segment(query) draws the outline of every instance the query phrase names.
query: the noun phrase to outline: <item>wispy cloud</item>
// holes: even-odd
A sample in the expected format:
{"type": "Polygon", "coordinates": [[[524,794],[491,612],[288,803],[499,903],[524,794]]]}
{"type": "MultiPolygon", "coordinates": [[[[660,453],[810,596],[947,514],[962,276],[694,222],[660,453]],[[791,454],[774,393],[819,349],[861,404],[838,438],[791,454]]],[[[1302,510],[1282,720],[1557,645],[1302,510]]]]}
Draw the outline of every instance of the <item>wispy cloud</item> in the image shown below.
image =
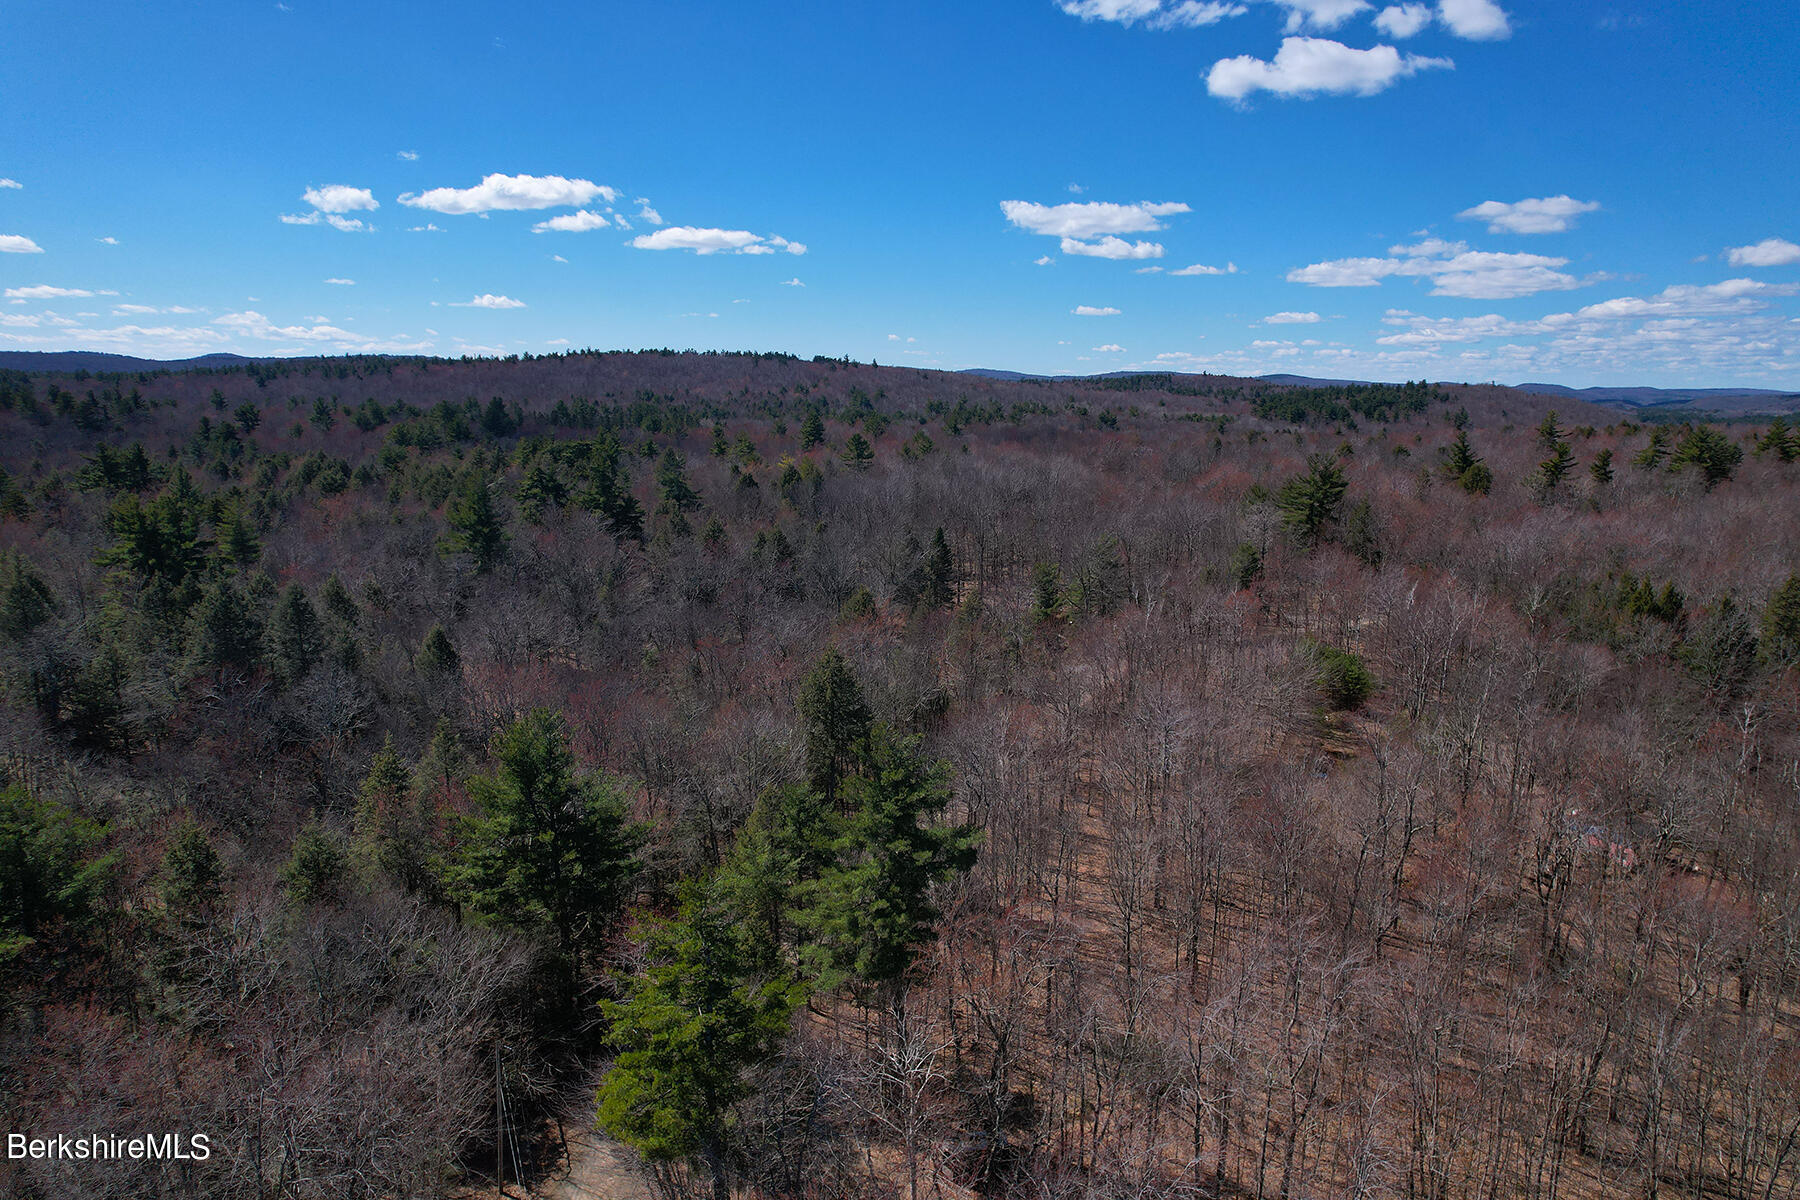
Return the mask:
{"type": "Polygon", "coordinates": [[[1197,0],[1115,0],[1060,0],[1059,6],[1064,13],[1088,21],[1106,21],[1128,26],[1142,24],[1149,29],[1171,29],[1204,27],[1248,11],[1242,4],[1225,2],[1203,2],[1197,0]]]}
{"type": "Polygon", "coordinates": [[[343,286],[354,286],[356,281],[352,279],[337,277],[331,277],[323,280],[324,284],[343,286]]]}
{"type": "Polygon", "coordinates": [[[475,296],[468,302],[453,302],[450,307],[465,307],[496,310],[519,309],[527,307],[525,302],[504,295],[486,293],[475,296]]]}
{"type": "Polygon", "coordinates": [[[1272,314],[1264,318],[1264,324],[1272,325],[1289,324],[1315,324],[1321,321],[1320,313],[1312,312],[1285,311],[1272,314]]]}
{"type": "Polygon", "coordinates": [[[1081,305],[1071,310],[1073,315],[1088,317],[1104,317],[1121,315],[1121,310],[1115,307],[1101,307],[1086,305],[1081,305]]]}
{"type": "Polygon", "coordinates": [[[686,250],[702,255],[723,253],[756,255],[783,252],[803,256],[807,251],[806,245],[773,235],[765,236],[746,231],[684,226],[670,226],[633,239],[630,244],[636,248],[646,250],[686,250]]]}

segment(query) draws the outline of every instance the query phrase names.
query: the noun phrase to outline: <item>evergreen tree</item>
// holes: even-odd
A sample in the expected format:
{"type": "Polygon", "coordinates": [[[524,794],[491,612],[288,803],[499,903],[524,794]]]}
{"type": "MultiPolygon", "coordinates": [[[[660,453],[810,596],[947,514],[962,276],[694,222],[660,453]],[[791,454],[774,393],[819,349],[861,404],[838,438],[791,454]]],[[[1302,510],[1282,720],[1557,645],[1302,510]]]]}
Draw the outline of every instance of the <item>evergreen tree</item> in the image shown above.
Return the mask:
{"type": "Polygon", "coordinates": [[[357,846],[367,861],[409,894],[432,893],[438,877],[435,849],[435,811],[426,795],[415,790],[413,776],[394,750],[391,735],[371,761],[370,769],[359,791],[354,824],[357,846]]]}
{"type": "Polygon", "coordinates": [[[1337,519],[1347,488],[1347,481],[1335,456],[1323,454],[1309,455],[1307,472],[1286,483],[1277,495],[1276,502],[1283,515],[1284,524],[1297,542],[1304,546],[1313,545],[1324,537],[1337,519]]]}
{"type": "Polygon", "coordinates": [[[508,538],[485,477],[477,471],[471,471],[459,491],[446,506],[445,515],[449,530],[441,545],[446,552],[470,554],[477,573],[487,573],[496,564],[505,548],[508,538]]]}
{"type": "Polygon", "coordinates": [[[1033,597],[1032,622],[1039,625],[1060,620],[1063,613],[1064,599],[1060,566],[1054,563],[1040,562],[1033,566],[1033,597]]]}
{"type": "Polygon", "coordinates": [[[1469,469],[1482,460],[1473,452],[1465,430],[1459,426],[1457,436],[1448,449],[1442,471],[1447,479],[1460,482],[1465,476],[1469,469]]]}
{"type": "Polygon", "coordinates": [[[169,916],[184,922],[202,920],[222,898],[224,871],[221,859],[202,827],[190,818],[177,827],[164,852],[159,873],[159,891],[169,916]]]}
{"type": "Polygon", "coordinates": [[[361,617],[360,609],[339,576],[333,571],[321,588],[320,599],[328,616],[334,620],[346,626],[354,626],[361,617]]]}
{"type": "Polygon", "coordinates": [[[1603,486],[1610,484],[1614,480],[1613,451],[1609,448],[1601,448],[1589,466],[1589,474],[1596,485],[1603,486]]]}
{"type": "Polygon", "coordinates": [[[842,819],[812,788],[798,785],[768,789],[758,800],[741,829],[716,881],[719,894],[741,919],[745,952],[759,967],[775,966],[790,932],[788,917],[798,902],[799,893],[833,863],[833,848],[842,819]]]}
{"type": "Polygon", "coordinates": [[[851,433],[842,456],[844,462],[853,470],[864,470],[873,462],[874,454],[870,443],[861,432],[851,433]]]}
{"type": "Polygon", "coordinates": [[[457,670],[460,663],[460,656],[441,625],[435,623],[427,632],[414,659],[415,666],[421,671],[429,675],[449,674],[457,670]]]}
{"type": "Polygon", "coordinates": [[[1710,424],[1691,427],[1678,443],[1669,460],[1669,469],[1676,471],[1693,468],[1699,471],[1707,491],[1730,478],[1743,457],[1743,450],[1710,424]]]}
{"type": "Polygon", "coordinates": [[[685,458],[672,446],[665,450],[657,464],[655,475],[659,496],[658,513],[665,515],[684,514],[700,508],[700,497],[687,480],[685,472],[685,458]]]}
{"type": "Polygon", "coordinates": [[[244,516],[240,508],[234,505],[227,520],[219,531],[219,554],[222,561],[239,570],[247,569],[260,557],[261,546],[254,529],[244,516]]]}
{"type": "Polygon", "coordinates": [[[829,805],[838,803],[841,782],[854,765],[858,749],[869,735],[872,714],[859,683],[836,647],[829,647],[801,684],[797,705],[802,718],[805,737],[805,758],[810,784],[829,805]]]}
{"type": "Polygon", "coordinates": [[[1234,551],[1228,570],[1228,576],[1238,591],[1246,590],[1261,576],[1263,568],[1263,556],[1255,545],[1249,542],[1239,543],[1234,551]]]}
{"type": "Polygon", "coordinates": [[[1794,461],[1796,457],[1800,457],[1800,435],[1790,428],[1785,418],[1778,416],[1773,419],[1765,432],[1756,444],[1755,453],[1759,456],[1772,455],[1779,461],[1786,463],[1794,461]]]}
{"type": "Polygon", "coordinates": [[[918,739],[899,738],[878,724],[871,730],[860,773],[847,783],[851,816],[835,847],[836,863],[817,880],[804,920],[817,940],[807,948],[807,958],[828,987],[846,975],[895,995],[904,987],[917,949],[931,940],[937,913],[930,896],[933,885],[972,866],[980,836],[973,827],[931,824],[951,800],[947,763],[926,761],[918,751],[918,739]]]}
{"type": "Polygon", "coordinates": [[[1531,481],[1533,488],[1542,500],[1554,493],[1573,466],[1574,460],[1569,442],[1557,442],[1551,456],[1539,463],[1531,481]]]}
{"type": "Polygon", "coordinates": [[[643,509],[631,491],[623,463],[623,450],[618,440],[612,433],[602,433],[589,446],[589,485],[578,500],[583,507],[605,519],[612,534],[621,541],[629,537],[641,540],[643,531],[643,509]]]}
{"type": "Polygon", "coordinates": [[[206,671],[229,667],[247,670],[255,666],[260,656],[261,632],[255,614],[246,598],[228,578],[219,577],[208,583],[195,610],[189,641],[188,660],[191,671],[206,671]]]}
{"type": "Polygon", "coordinates": [[[810,409],[802,422],[800,430],[800,449],[803,453],[818,445],[822,444],[825,438],[825,428],[821,413],[816,409],[810,409]]]}
{"type": "Polygon", "coordinates": [[[35,570],[16,550],[0,557],[0,634],[10,640],[21,639],[54,616],[58,607],[50,587],[35,570]]]}
{"type": "Polygon", "coordinates": [[[1750,678],[1757,659],[1757,631],[1748,615],[1739,608],[1734,597],[1727,592],[1707,613],[1692,636],[1681,648],[1681,658],[1692,675],[1712,695],[1726,702],[1739,694],[1750,678]]]}
{"type": "Polygon", "coordinates": [[[117,867],[117,855],[94,855],[103,835],[99,827],[54,801],[35,798],[21,785],[0,787],[0,971],[27,952],[38,940],[60,929],[78,930],[93,918],[95,906],[117,867]]]}
{"type": "Polygon", "coordinates": [[[1633,464],[1641,469],[1654,469],[1662,464],[1668,453],[1669,429],[1665,426],[1658,426],[1652,429],[1650,441],[1633,458],[1633,464]]]}
{"type": "Polygon", "coordinates": [[[925,559],[921,600],[929,608],[944,608],[950,606],[954,599],[953,559],[943,529],[940,525],[935,530],[925,559]]]}
{"type": "Polygon", "coordinates": [[[612,1028],[608,1039],[619,1052],[598,1090],[598,1117],[601,1127],[654,1163],[694,1162],[707,1171],[714,1200],[729,1200],[731,1193],[731,1108],[753,1092],[749,1072],[776,1051],[801,992],[781,974],[759,980],[743,957],[733,926],[734,914],[726,914],[696,883],[685,886],[677,919],[651,925],[643,940],[648,967],[621,1002],[603,1001],[601,1007],[612,1028]]]}
{"type": "MultiPolygon", "coordinates": [[[[110,510],[106,523],[115,543],[99,557],[102,564],[122,567],[144,578],[164,583],[172,587],[181,585],[204,567],[208,545],[200,536],[200,520],[193,508],[174,492],[167,492],[145,505],[134,493],[121,497],[110,510]]],[[[184,472],[178,478],[187,479],[184,472]]]]}
{"type": "Polygon", "coordinates": [[[1547,451],[1555,452],[1565,436],[1558,425],[1558,413],[1551,409],[1537,428],[1537,437],[1540,448],[1547,451]]]}
{"type": "Polygon", "coordinates": [[[1372,568],[1379,568],[1384,557],[1380,527],[1375,516],[1371,502],[1365,498],[1351,506],[1345,522],[1344,545],[1347,550],[1366,565],[1372,568]]]}
{"type": "Polygon", "coordinates": [[[343,836],[314,818],[303,825],[295,838],[290,858],[281,873],[285,896],[290,904],[296,907],[335,902],[343,895],[349,876],[349,858],[343,836]]]}
{"type": "Polygon", "coordinates": [[[640,865],[635,855],[645,831],[628,821],[624,792],[611,778],[577,776],[564,721],[544,709],[521,718],[494,739],[495,772],[470,780],[470,792],[479,812],[462,823],[462,858],[457,875],[460,896],[475,916],[498,925],[544,936],[561,958],[572,983],[580,964],[608,934],[640,865]]]}
{"type": "Polygon", "coordinates": [[[1770,596],[1762,615],[1760,652],[1764,661],[1777,668],[1800,664],[1800,574],[1790,574],[1786,581],[1770,596]]]}
{"type": "Polygon", "coordinates": [[[283,591],[269,623],[267,634],[268,659],[275,678],[283,686],[291,686],[305,676],[324,656],[326,649],[325,634],[311,601],[298,583],[292,583],[283,591]]]}
{"type": "Polygon", "coordinates": [[[527,471],[517,490],[518,511],[531,524],[540,524],[546,510],[562,507],[568,500],[568,491],[554,471],[540,457],[527,471]]]}

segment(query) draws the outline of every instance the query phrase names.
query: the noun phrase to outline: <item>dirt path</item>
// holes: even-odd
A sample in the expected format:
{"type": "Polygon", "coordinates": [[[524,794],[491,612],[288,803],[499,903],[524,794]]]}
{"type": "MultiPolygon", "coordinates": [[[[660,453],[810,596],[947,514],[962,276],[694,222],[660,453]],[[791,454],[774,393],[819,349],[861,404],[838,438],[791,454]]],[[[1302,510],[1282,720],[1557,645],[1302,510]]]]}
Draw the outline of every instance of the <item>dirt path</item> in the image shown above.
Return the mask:
{"type": "Polygon", "coordinates": [[[532,1195],[547,1200],[654,1200],[650,1190],[633,1166],[630,1152],[593,1130],[570,1128],[567,1134],[569,1153],[566,1178],[554,1177],[544,1182],[532,1195]]]}

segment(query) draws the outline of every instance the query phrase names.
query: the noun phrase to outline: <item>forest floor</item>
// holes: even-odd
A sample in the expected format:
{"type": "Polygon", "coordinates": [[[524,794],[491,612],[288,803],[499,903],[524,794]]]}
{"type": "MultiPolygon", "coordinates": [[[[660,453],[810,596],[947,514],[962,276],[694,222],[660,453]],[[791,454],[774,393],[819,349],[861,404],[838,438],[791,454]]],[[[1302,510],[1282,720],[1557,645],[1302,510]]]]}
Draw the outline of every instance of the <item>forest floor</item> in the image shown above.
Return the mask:
{"type": "Polygon", "coordinates": [[[597,1131],[570,1127],[567,1133],[569,1152],[568,1159],[561,1169],[537,1187],[531,1194],[549,1200],[653,1200],[650,1188],[632,1164],[629,1152],[597,1131]]]}

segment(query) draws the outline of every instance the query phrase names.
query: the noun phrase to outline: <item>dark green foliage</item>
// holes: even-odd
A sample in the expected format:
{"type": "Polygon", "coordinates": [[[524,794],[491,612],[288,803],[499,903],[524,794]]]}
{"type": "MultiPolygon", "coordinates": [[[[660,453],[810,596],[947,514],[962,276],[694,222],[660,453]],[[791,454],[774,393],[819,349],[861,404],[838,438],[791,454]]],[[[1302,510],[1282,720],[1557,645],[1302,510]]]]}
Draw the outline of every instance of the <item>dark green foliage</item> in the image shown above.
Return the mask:
{"type": "Polygon", "coordinates": [[[821,415],[817,409],[810,409],[802,422],[799,435],[801,452],[803,452],[823,443],[825,435],[824,423],[821,415]]]}
{"type": "Polygon", "coordinates": [[[1574,460],[1570,445],[1567,441],[1556,442],[1550,457],[1539,463],[1530,481],[1533,489],[1541,499],[1553,494],[1574,466],[1574,460]]]}
{"type": "Polygon", "coordinates": [[[516,411],[510,411],[504,401],[499,397],[493,397],[483,411],[481,421],[482,431],[491,438],[500,439],[512,436],[519,428],[522,422],[516,411]]]}
{"type": "Polygon", "coordinates": [[[374,758],[358,795],[354,823],[356,845],[366,861],[408,894],[435,894],[439,877],[436,848],[436,813],[427,793],[415,792],[412,774],[396,753],[390,736],[374,758]]]}
{"type": "Polygon", "coordinates": [[[760,979],[742,953],[735,925],[737,914],[718,905],[701,884],[686,887],[677,919],[650,923],[643,933],[646,972],[632,983],[623,1002],[602,1001],[602,1012],[612,1025],[609,1040],[619,1053],[597,1091],[599,1126],[655,1163],[696,1162],[709,1173],[713,1197],[729,1198],[733,1105],[751,1094],[750,1070],[776,1051],[801,991],[781,974],[760,979]]]}
{"type": "Polygon", "coordinates": [[[94,855],[101,840],[100,828],[53,801],[34,797],[23,786],[0,787],[0,969],[61,929],[75,934],[94,916],[95,903],[111,878],[116,865],[115,857],[94,855]]]}
{"type": "Polygon", "coordinates": [[[455,672],[460,665],[460,656],[441,625],[435,624],[426,632],[414,660],[415,665],[420,671],[433,675],[455,672]]]}
{"type": "Polygon", "coordinates": [[[1344,422],[1356,416],[1378,421],[1389,421],[1424,411],[1440,394],[1425,381],[1397,385],[1339,385],[1312,388],[1299,387],[1270,392],[1257,397],[1252,404],[1254,413],[1263,419],[1294,423],[1314,421],[1344,422]]]}
{"type": "Polygon", "coordinates": [[[1237,590],[1246,590],[1261,576],[1263,569],[1263,557],[1261,552],[1253,543],[1245,542],[1239,544],[1234,551],[1228,569],[1228,576],[1237,590]]]}
{"type": "Polygon", "coordinates": [[[469,789],[478,811],[461,823],[462,855],[456,874],[457,893],[472,915],[494,924],[540,936],[553,946],[571,974],[608,936],[640,865],[635,855],[645,832],[628,821],[623,789],[612,779],[577,775],[564,721],[546,710],[537,710],[518,720],[496,737],[493,745],[494,773],[470,780],[469,789]]]}
{"type": "Polygon", "coordinates": [[[942,526],[935,529],[931,543],[925,557],[920,602],[928,608],[942,608],[950,606],[954,599],[954,563],[942,526]]]}
{"type": "Polygon", "coordinates": [[[1287,482],[1276,496],[1276,503],[1283,515],[1284,524],[1295,541],[1302,546],[1311,546],[1326,537],[1337,520],[1348,486],[1347,480],[1335,456],[1314,453],[1307,460],[1308,472],[1287,482]]]}
{"type": "Polygon", "coordinates": [[[1743,450],[1717,429],[1708,425],[1692,426],[1679,441],[1669,460],[1669,469],[1676,471],[1691,469],[1697,470],[1708,490],[1731,477],[1743,457],[1743,450]]]}
{"type": "Polygon", "coordinates": [[[806,766],[811,786],[830,804],[838,801],[841,782],[852,768],[871,729],[871,712],[859,682],[836,647],[829,647],[801,684],[797,705],[804,729],[806,766]]]}
{"type": "Polygon", "coordinates": [[[1483,460],[1474,452],[1469,442],[1466,432],[1462,427],[1458,427],[1458,435],[1448,448],[1443,466],[1443,472],[1446,478],[1459,483],[1465,479],[1470,469],[1483,460]]]}
{"type": "Polygon", "coordinates": [[[233,416],[244,434],[249,435],[260,425],[262,418],[261,410],[253,403],[246,402],[239,405],[234,411],[233,416]]]}
{"type": "Polygon", "coordinates": [[[76,486],[85,491],[103,490],[110,495],[122,492],[140,492],[148,489],[152,482],[151,464],[142,444],[134,443],[127,448],[116,450],[104,444],[99,445],[76,476],[76,486]]]}
{"type": "Polygon", "coordinates": [[[1380,568],[1384,555],[1381,530],[1370,501],[1365,498],[1352,505],[1345,520],[1343,542],[1344,548],[1370,568],[1380,568]]]}
{"type": "Polygon", "coordinates": [[[339,576],[334,572],[327,579],[320,591],[320,598],[326,614],[332,619],[347,626],[354,626],[360,618],[360,609],[339,576]]]}
{"type": "Polygon", "coordinates": [[[590,442],[588,456],[589,484],[578,500],[582,507],[602,517],[615,537],[620,540],[628,538],[641,539],[643,531],[643,510],[633,494],[623,466],[623,447],[612,433],[603,433],[590,442]]]}
{"type": "Polygon", "coordinates": [[[764,791],[742,827],[717,881],[720,896],[728,901],[740,919],[745,952],[763,969],[775,966],[790,932],[789,914],[795,909],[801,891],[833,862],[833,847],[843,818],[808,786],[787,786],[764,791]]]}
{"type": "Polygon", "coordinates": [[[169,917],[181,921],[199,920],[209,914],[223,896],[224,870],[222,860],[201,825],[189,818],[177,826],[166,847],[158,874],[159,892],[169,917]]]}
{"type": "Polygon", "coordinates": [[[242,570],[252,566],[261,555],[261,546],[254,529],[237,506],[233,506],[226,521],[219,528],[219,542],[218,549],[221,560],[232,567],[242,570]]]}
{"type": "Polygon", "coordinates": [[[1764,661],[1775,667],[1784,667],[1800,664],[1800,574],[1792,574],[1769,598],[1762,615],[1760,651],[1764,661]]]}
{"type": "Polygon", "coordinates": [[[323,658],[327,647],[324,632],[313,604],[299,583],[292,583],[282,592],[268,625],[266,642],[269,665],[278,683],[288,687],[299,681],[323,658]]]}
{"type": "Polygon", "coordinates": [[[915,739],[899,738],[877,724],[869,735],[861,772],[847,783],[850,819],[834,847],[836,862],[817,881],[803,920],[814,938],[805,953],[826,987],[847,975],[869,985],[903,986],[917,949],[932,939],[937,911],[930,898],[933,885],[973,864],[980,835],[973,827],[931,824],[951,800],[947,763],[925,761],[915,739]]]}
{"type": "Polygon", "coordinates": [[[1060,620],[1064,610],[1064,597],[1060,567],[1056,563],[1040,562],[1033,567],[1033,603],[1031,618],[1034,624],[1044,624],[1060,620]]]}
{"type": "Polygon", "coordinates": [[[0,636],[14,640],[22,638],[42,625],[57,613],[58,606],[53,594],[43,578],[15,551],[0,558],[0,636]]]}
{"type": "Polygon", "coordinates": [[[204,567],[208,545],[201,539],[199,515],[186,496],[169,490],[145,505],[135,494],[127,494],[116,502],[108,514],[108,527],[115,544],[99,557],[103,564],[121,567],[144,579],[173,587],[181,585],[204,567]]]}
{"type": "Polygon", "coordinates": [[[1800,457],[1800,434],[1791,429],[1783,417],[1778,416],[1773,419],[1765,432],[1756,444],[1755,452],[1759,457],[1771,455],[1781,462],[1786,463],[1794,461],[1796,457],[1800,457]]]}
{"type": "Polygon", "coordinates": [[[842,456],[844,462],[853,470],[864,470],[873,462],[874,456],[873,450],[867,438],[860,432],[854,432],[848,438],[842,456]]]}
{"type": "Polygon", "coordinates": [[[668,447],[658,461],[655,472],[659,501],[657,512],[664,515],[683,514],[700,508],[700,497],[686,478],[684,457],[673,447],[668,447]]]}
{"type": "Polygon", "coordinates": [[[445,515],[449,530],[441,545],[446,552],[469,554],[477,573],[489,572],[504,552],[508,537],[485,476],[478,472],[471,472],[463,485],[446,506],[445,515]]]}
{"type": "MultiPolygon", "coordinates": [[[[246,597],[231,580],[221,577],[208,583],[193,614],[188,646],[188,660],[191,671],[205,671],[226,668],[248,669],[254,667],[260,657],[262,637],[256,614],[246,597]]],[[[289,619],[304,619],[289,613],[289,619]]]]}
{"type": "Polygon", "coordinates": [[[1102,537],[1077,563],[1067,590],[1066,600],[1071,609],[1084,615],[1105,616],[1113,612],[1126,599],[1129,589],[1129,581],[1122,543],[1116,535],[1109,534],[1102,537]]]}
{"type": "Polygon", "coordinates": [[[1358,708],[1375,691],[1375,679],[1362,659],[1353,652],[1313,641],[1306,646],[1315,668],[1321,697],[1328,708],[1341,711],[1358,708]]]}
{"type": "Polygon", "coordinates": [[[334,902],[341,898],[349,882],[349,858],[344,836],[315,819],[307,822],[296,835],[289,860],[282,870],[281,878],[286,900],[296,908],[334,902]]]}
{"type": "Polygon", "coordinates": [[[1609,448],[1601,448],[1589,465],[1589,474],[1596,485],[1604,486],[1614,481],[1613,451],[1609,448]]]}
{"type": "Polygon", "coordinates": [[[527,471],[518,488],[517,494],[519,513],[534,525],[540,523],[546,511],[562,507],[569,499],[568,490],[551,467],[539,457],[527,471]]]}
{"type": "Polygon", "coordinates": [[[1565,437],[1558,424],[1558,413],[1551,409],[1536,429],[1537,438],[1540,449],[1555,452],[1565,437]]]}
{"type": "Polygon", "coordinates": [[[1658,426],[1652,429],[1650,441],[1632,459],[1634,465],[1642,469],[1653,469],[1660,465],[1669,453],[1669,429],[1665,426],[1658,426]]]}

